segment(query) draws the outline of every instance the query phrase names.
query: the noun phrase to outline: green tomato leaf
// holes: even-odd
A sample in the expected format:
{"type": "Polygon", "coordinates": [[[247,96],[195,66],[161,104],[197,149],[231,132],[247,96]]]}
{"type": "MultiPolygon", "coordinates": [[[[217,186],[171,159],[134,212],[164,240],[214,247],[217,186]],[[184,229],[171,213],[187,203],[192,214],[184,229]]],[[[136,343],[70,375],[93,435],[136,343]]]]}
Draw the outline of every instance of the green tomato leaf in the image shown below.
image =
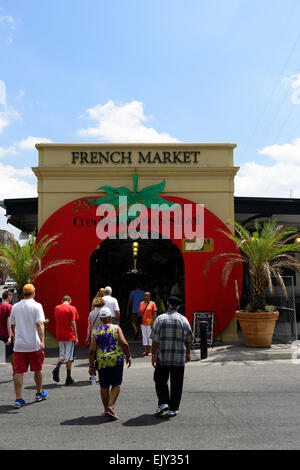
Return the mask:
{"type": "Polygon", "coordinates": [[[112,195],[116,195],[117,192],[120,195],[125,195],[128,197],[132,196],[132,194],[128,187],[123,187],[113,188],[109,186],[103,186],[98,188],[97,189],[97,190],[101,190],[101,189],[105,191],[109,194],[112,195]]]}
{"type": "Polygon", "coordinates": [[[145,203],[146,207],[150,207],[153,204],[157,204],[161,205],[163,204],[168,206],[169,207],[174,206],[174,209],[180,207],[180,204],[175,203],[171,202],[164,198],[159,196],[153,195],[155,196],[153,196],[146,198],[146,202],[145,203]]]}
{"type": "Polygon", "coordinates": [[[148,186],[143,189],[137,194],[140,200],[142,200],[146,197],[145,196],[155,195],[158,194],[164,190],[166,182],[164,179],[161,183],[153,185],[148,186]]]}
{"type": "Polygon", "coordinates": [[[86,200],[94,205],[99,205],[105,203],[111,203],[112,196],[106,196],[106,197],[100,198],[87,198],[86,200]]]}
{"type": "Polygon", "coordinates": [[[134,196],[137,192],[138,184],[138,175],[134,174],[132,175],[133,181],[133,190],[134,196]]]}

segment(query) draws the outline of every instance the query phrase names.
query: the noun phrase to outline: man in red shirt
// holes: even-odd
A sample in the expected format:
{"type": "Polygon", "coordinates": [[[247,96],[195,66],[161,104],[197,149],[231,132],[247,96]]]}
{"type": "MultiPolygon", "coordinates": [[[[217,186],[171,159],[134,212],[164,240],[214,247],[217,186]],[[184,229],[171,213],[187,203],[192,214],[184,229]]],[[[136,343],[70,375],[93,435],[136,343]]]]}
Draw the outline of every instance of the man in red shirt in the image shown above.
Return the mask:
{"type": "Polygon", "coordinates": [[[11,311],[13,307],[11,303],[13,295],[10,291],[4,291],[2,295],[2,303],[0,303],[0,340],[4,342],[6,347],[6,359],[10,359],[11,364],[13,369],[13,336],[9,321],[10,317],[11,311]]]}
{"type": "Polygon", "coordinates": [[[77,334],[76,321],[79,317],[77,310],[74,306],[71,306],[71,297],[66,295],[62,300],[62,304],[55,307],[54,315],[56,326],[56,336],[59,346],[59,359],[52,373],[54,382],[59,382],[59,373],[61,365],[65,362],[67,372],[66,385],[72,385],[74,381],[71,376],[71,371],[75,344],[78,345],[78,338],[77,334]]]}

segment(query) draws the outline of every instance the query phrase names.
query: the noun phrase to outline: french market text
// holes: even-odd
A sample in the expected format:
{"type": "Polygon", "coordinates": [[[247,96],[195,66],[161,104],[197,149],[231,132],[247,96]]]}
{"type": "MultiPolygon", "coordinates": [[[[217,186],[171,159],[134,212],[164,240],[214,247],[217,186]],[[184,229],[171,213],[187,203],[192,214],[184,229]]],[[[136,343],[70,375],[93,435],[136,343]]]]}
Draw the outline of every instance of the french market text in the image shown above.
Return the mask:
{"type": "Polygon", "coordinates": [[[200,151],[182,151],[171,151],[151,152],[153,151],[144,152],[138,151],[137,155],[130,151],[127,152],[123,151],[108,151],[104,152],[96,151],[85,152],[85,151],[78,152],[76,151],[72,152],[72,164],[110,164],[108,163],[117,164],[179,164],[197,164],[200,151]]]}

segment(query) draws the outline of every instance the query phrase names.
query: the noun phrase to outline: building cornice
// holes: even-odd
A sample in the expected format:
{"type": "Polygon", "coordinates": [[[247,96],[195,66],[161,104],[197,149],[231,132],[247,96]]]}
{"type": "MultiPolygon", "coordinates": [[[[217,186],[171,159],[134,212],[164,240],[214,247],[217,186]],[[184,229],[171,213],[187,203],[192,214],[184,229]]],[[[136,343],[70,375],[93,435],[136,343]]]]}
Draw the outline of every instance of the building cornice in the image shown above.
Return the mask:
{"type": "MultiPolygon", "coordinates": [[[[43,178],[43,177],[59,179],[77,179],[78,177],[88,179],[97,179],[97,175],[101,176],[101,179],[106,178],[118,179],[121,177],[131,177],[132,174],[137,174],[142,177],[160,177],[160,167],[154,165],[150,168],[140,167],[128,167],[124,168],[116,167],[98,167],[88,168],[80,166],[74,167],[67,166],[63,167],[41,167],[32,167],[34,174],[38,177],[43,178]]],[[[162,177],[166,177],[174,179],[183,178],[194,178],[192,179],[212,177],[214,178],[227,177],[231,177],[235,175],[240,168],[235,166],[229,167],[191,167],[187,168],[183,166],[179,166],[176,168],[163,168],[162,177]]]]}
{"type": "Polygon", "coordinates": [[[195,148],[195,147],[204,149],[207,148],[211,149],[216,148],[225,148],[232,149],[236,148],[237,144],[233,143],[191,143],[183,143],[178,142],[174,143],[38,143],[34,146],[38,149],[43,149],[45,148],[50,149],[52,148],[57,149],[61,148],[63,149],[70,148],[74,149],[87,148],[125,148],[123,149],[133,148],[135,149],[142,148],[195,148]]]}

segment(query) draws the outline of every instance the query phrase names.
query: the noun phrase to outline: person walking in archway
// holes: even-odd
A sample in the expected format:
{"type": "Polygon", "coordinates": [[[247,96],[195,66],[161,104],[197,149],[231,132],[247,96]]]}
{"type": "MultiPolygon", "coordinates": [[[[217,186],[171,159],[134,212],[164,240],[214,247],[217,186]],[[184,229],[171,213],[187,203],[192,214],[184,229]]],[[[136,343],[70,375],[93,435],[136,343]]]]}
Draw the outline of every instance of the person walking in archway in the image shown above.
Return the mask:
{"type": "Polygon", "coordinates": [[[141,325],[142,339],[144,350],[141,356],[146,356],[147,352],[147,347],[149,347],[148,357],[152,355],[152,341],[150,336],[151,334],[152,326],[156,318],[156,314],[157,310],[155,303],[151,300],[151,296],[150,292],[145,292],[144,297],[144,301],[141,302],[139,308],[139,313],[141,317],[141,325]]]}
{"type": "Polygon", "coordinates": [[[119,306],[118,301],[116,298],[112,297],[112,289],[110,286],[106,286],[104,290],[105,294],[103,297],[103,299],[105,302],[106,307],[108,307],[111,313],[112,323],[115,324],[119,324],[120,318],[120,310],[119,306]]]}
{"type": "Polygon", "coordinates": [[[105,295],[105,290],[104,288],[100,288],[96,294],[92,302],[92,311],[95,307],[95,300],[101,298],[103,298],[105,295]]]}
{"type": "Polygon", "coordinates": [[[138,322],[139,314],[139,308],[140,304],[144,299],[145,292],[142,287],[140,283],[137,283],[136,288],[136,289],[131,291],[129,297],[127,309],[129,316],[130,314],[131,323],[134,333],[134,339],[138,339],[139,335],[141,335],[141,330],[140,326],[138,322]]]}
{"type": "Polygon", "coordinates": [[[92,330],[96,329],[103,325],[100,316],[100,312],[105,303],[104,299],[101,297],[95,297],[92,304],[93,308],[94,309],[89,313],[88,321],[87,333],[86,342],[89,347],[91,343],[91,336],[92,330]]]}
{"type": "Polygon", "coordinates": [[[105,306],[100,309],[100,318],[104,325],[92,331],[91,344],[89,354],[89,371],[90,375],[95,375],[95,358],[96,360],[100,385],[100,392],[104,410],[102,414],[116,420],[118,417],[115,411],[115,405],[118,398],[123,377],[124,356],[125,354],[127,366],[131,366],[130,348],[119,325],[112,324],[111,311],[105,306]]]}

